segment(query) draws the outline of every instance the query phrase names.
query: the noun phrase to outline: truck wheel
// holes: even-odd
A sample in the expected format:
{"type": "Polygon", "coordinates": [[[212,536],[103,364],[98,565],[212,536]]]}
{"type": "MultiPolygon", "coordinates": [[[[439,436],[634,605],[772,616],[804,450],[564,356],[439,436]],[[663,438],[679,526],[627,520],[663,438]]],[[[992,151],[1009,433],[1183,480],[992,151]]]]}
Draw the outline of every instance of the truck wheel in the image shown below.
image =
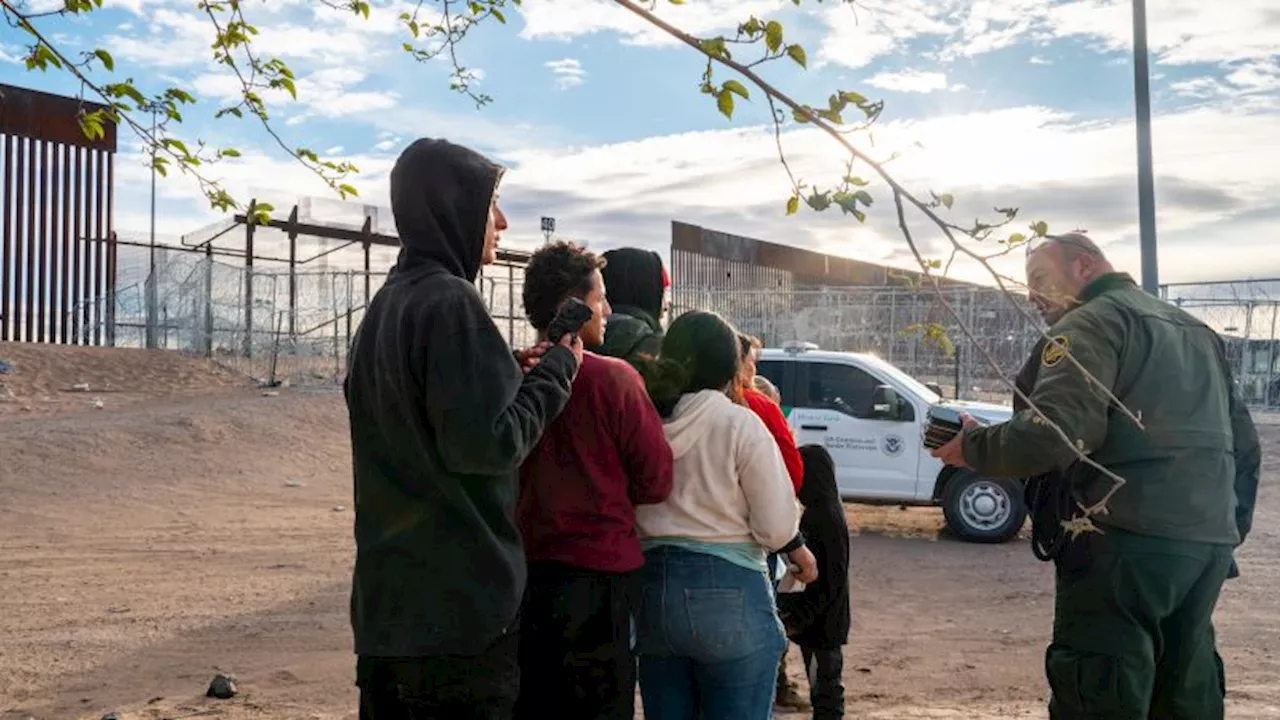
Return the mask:
{"type": "Polygon", "coordinates": [[[983,543],[1003,543],[1015,537],[1024,523],[1027,513],[1020,484],[1014,480],[986,478],[969,471],[961,471],[955,475],[947,485],[942,504],[945,519],[949,529],[964,541],[983,543]]]}

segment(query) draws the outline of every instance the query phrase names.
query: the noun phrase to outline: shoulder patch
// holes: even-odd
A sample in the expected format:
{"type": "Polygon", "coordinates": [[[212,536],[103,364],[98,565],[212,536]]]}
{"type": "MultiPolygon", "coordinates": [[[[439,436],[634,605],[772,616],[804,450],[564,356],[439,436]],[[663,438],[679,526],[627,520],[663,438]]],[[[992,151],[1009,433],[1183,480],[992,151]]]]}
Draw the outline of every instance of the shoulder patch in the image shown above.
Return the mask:
{"type": "Polygon", "coordinates": [[[1042,350],[1041,358],[1041,362],[1044,367],[1053,367],[1060,363],[1066,356],[1070,348],[1070,343],[1069,338],[1065,335],[1056,335],[1046,342],[1042,350]]]}

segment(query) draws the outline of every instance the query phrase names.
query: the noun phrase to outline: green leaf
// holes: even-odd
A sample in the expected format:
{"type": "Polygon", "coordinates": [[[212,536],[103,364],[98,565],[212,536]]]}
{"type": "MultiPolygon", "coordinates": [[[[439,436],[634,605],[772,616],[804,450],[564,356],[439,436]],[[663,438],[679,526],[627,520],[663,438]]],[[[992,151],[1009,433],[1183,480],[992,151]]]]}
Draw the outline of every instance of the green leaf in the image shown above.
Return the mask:
{"type": "Polygon", "coordinates": [[[352,186],[348,184],[342,184],[338,186],[339,192],[343,194],[343,195],[358,196],[357,190],[352,186]]]}
{"type": "Polygon", "coordinates": [[[806,53],[803,47],[797,44],[796,44],[786,46],[786,53],[788,56],[802,67],[807,68],[807,58],[806,53]]]}
{"type": "Polygon", "coordinates": [[[831,199],[828,193],[818,192],[816,189],[810,196],[806,198],[806,202],[810,207],[816,211],[824,211],[831,205],[831,199]]]}
{"type": "Polygon", "coordinates": [[[114,70],[114,61],[111,55],[105,49],[98,49],[94,51],[95,56],[99,58],[106,70],[110,72],[114,70]]]}
{"type": "Polygon", "coordinates": [[[874,201],[873,197],[865,190],[859,190],[854,195],[857,200],[862,204],[866,206],[872,205],[874,201]]]}
{"type": "Polygon", "coordinates": [[[225,157],[240,157],[241,155],[240,151],[234,148],[227,148],[220,150],[220,154],[225,157]]]}
{"type": "Polygon", "coordinates": [[[939,196],[939,200],[947,209],[951,209],[953,207],[954,199],[953,195],[945,193],[939,196]]]}
{"type": "Polygon", "coordinates": [[[856,176],[847,176],[843,179],[848,183],[855,186],[862,187],[868,185],[868,181],[856,176]]]}
{"type": "Polygon", "coordinates": [[[799,196],[794,194],[787,200],[786,207],[786,215],[795,215],[799,208],[799,196]]]}
{"type": "Polygon", "coordinates": [[[184,143],[177,139],[173,138],[163,138],[160,143],[167,148],[176,148],[181,154],[190,156],[190,153],[184,143]]]}
{"type": "Polygon", "coordinates": [[[867,102],[867,99],[862,95],[856,92],[850,91],[842,91],[840,94],[841,98],[847,103],[857,105],[861,105],[867,102]]]}
{"type": "Polygon", "coordinates": [[[807,123],[812,122],[810,118],[806,113],[799,110],[793,110],[793,118],[796,122],[801,123],[807,123]]]}
{"type": "Polygon", "coordinates": [[[90,140],[94,140],[103,138],[105,133],[100,116],[98,112],[83,114],[79,119],[79,124],[84,135],[90,140]]]}
{"type": "Polygon", "coordinates": [[[1038,221],[1032,225],[1032,229],[1037,237],[1042,237],[1048,233],[1048,226],[1046,222],[1042,221],[1038,221]]]}
{"type": "Polygon", "coordinates": [[[726,58],[730,55],[727,50],[726,41],[724,37],[716,37],[698,40],[698,47],[706,54],[715,58],[726,58]]]}
{"type": "Polygon", "coordinates": [[[832,199],[837,206],[839,206],[844,214],[850,214],[857,211],[857,199],[852,193],[844,192],[837,192],[833,194],[832,199]]]}
{"type": "Polygon", "coordinates": [[[766,23],[765,31],[766,46],[770,52],[777,52],[782,45],[783,37],[783,27],[779,22],[770,20],[766,23]]]}
{"type": "Polygon", "coordinates": [[[726,90],[721,90],[717,95],[717,107],[722,114],[731,119],[734,108],[734,102],[732,93],[726,90]]]}
{"type": "Polygon", "coordinates": [[[1022,243],[1026,241],[1026,237],[1021,233],[1013,233],[1006,241],[1010,246],[1016,245],[1022,243]]]}
{"type": "Polygon", "coordinates": [[[743,84],[736,80],[731,79],[725,82],[722,87],[722,90],[734,93],[744,98],[748,98],[749,94],[747,89],[743,84]]]}

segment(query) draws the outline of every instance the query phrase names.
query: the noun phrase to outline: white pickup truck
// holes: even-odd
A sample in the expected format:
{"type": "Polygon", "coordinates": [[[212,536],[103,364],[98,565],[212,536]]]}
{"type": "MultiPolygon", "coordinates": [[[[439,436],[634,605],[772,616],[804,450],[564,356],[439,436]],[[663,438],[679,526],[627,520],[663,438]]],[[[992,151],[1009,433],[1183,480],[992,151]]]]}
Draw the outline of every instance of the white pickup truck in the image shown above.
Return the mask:
{"type": "Polygon", "coordinates": [[[966,470],[951,467],[932,457],[923,445],[923,432],[930,407],[943,404],[958,406],[980,420],[996,423],[1012,417],[1012,407],[983,403],[948,400],[888,362],[870,354],[823,351],[812,343],[790,342],[781,349],[765,349],[759,354],[758,373],[769,378],[780,390],[783,408],[799,444],[822,444],[834,457],[837,483],[844,500],[875,504],[941,505],[948,526],[959,538],[974,542],[1001,543],[1017,535],[1026,517],[1022,483],[1015,480],[988,478],[966,470]]]}

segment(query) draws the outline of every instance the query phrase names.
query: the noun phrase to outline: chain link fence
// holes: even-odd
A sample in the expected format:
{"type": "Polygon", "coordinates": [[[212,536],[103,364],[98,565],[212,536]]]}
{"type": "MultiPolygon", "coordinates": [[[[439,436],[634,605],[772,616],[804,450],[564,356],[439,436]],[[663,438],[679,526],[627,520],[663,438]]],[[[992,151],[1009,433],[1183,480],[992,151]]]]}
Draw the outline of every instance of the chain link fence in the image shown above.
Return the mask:
{"type": "MultiPolygon", "coordinates": [[[[148,249],[121,247],[116,293],[69,309],[81,319],[109,317],[104,304],[114,303],[116,346],[146,348],[148,332],[155,334],[155,347],[203,355],[265,384],[330,385],[340,382],[353,333],[363,318],[366,301],[380,288],[386,273],[334,267],[297,267],[291,274],[287,265],[267,262],[248,269],[239,258],[210,257],[199,251],[157,250],[154,274],[149,273],[148,249]],[[148,295],[154,292],[154,312],[148,312],[148,295]]],[[[837,287],[785,290],[723,290],[673,286],[671,317],[692,309],[714,310],[773,348],[793,340],[812,342],[825,350],[875,353],[923,382],[937,383],[948,397],[1007,403],[1010,394],[1005,383],[1022,365],[1043,328],[1038,315],[1023,296],[988,288],[837,287]],[[930,326],[939,328],[947,340],[929,336],[930,326]]],[[[1222,336],[1242,395],[1252,408],[1280,411],[1280,281],[1241,281],[1163,286],[1160,296],[1203,320],[1222,336]]],[[[532,345],[535,334],[522,313],[523,266],[512,263],[487,266],[476,285],[504,338],[514,347],[532,345]]],[[[88,338],[99,328],[82,321],[80,332],[88,338]]],[[[375,267],[390,267],[394,256],[377,259],[375,267]]]]}
{"type": "Polygon", "coordinates": [[[1240,394],[1252,408],[1270,411],[1280,410],[1280,327],[1280,279],[1169,285],[1161,287],[1161,298],[1180,307],[1204,321],[1222,336],[1240,394]]]}
{"type": "MultiPolygon", "coordinates": [[[[257,267],[215,259],[200,252],[157,249],[154,273],[149,272],[146,249],[121,248],[122,269],[114,297],[101,297],[71,310],[80,313],[106,303],[115,303],[115,345],[121,347],[146,347],[148,334],[153,332],[155,348],[204,355],[265,385],[330,385],[339,383],[345,369],[347,351],[364,315],[367,300],[381,287],[387,272],[367,273],[352,269],[296,269],[292,272],[276,263],[257,267]],[[148,297],[154,292],[154,310],[150,312],[148,297]]],[[[532,345],[534,333],[522,314],[523,267],[500,264],[486,267],[476,284],[504,338],[515,346],[532,345]]]]}
{"type": "Polygon", "coordinates": [[[1011,393],[1003,381],[1017,374],[1040,334],[1040,318],[1024,297],[985,288],[920,289],[896,287],[841,287],[797,290],[696,290],[673,287],[672,317],[691,309],[713,310],[733,322],[740,330],[757,336],[770,348],[794,340],[812,342],[824,350],[872,353],[897,366],[920,381],[937,383],[949,398],[1007,402],[1011,393]],[[939,328],[943,334],[929,333],[930,327],[939,328]],[[953,318],[953,309],[963,323],[953,318]]]}

